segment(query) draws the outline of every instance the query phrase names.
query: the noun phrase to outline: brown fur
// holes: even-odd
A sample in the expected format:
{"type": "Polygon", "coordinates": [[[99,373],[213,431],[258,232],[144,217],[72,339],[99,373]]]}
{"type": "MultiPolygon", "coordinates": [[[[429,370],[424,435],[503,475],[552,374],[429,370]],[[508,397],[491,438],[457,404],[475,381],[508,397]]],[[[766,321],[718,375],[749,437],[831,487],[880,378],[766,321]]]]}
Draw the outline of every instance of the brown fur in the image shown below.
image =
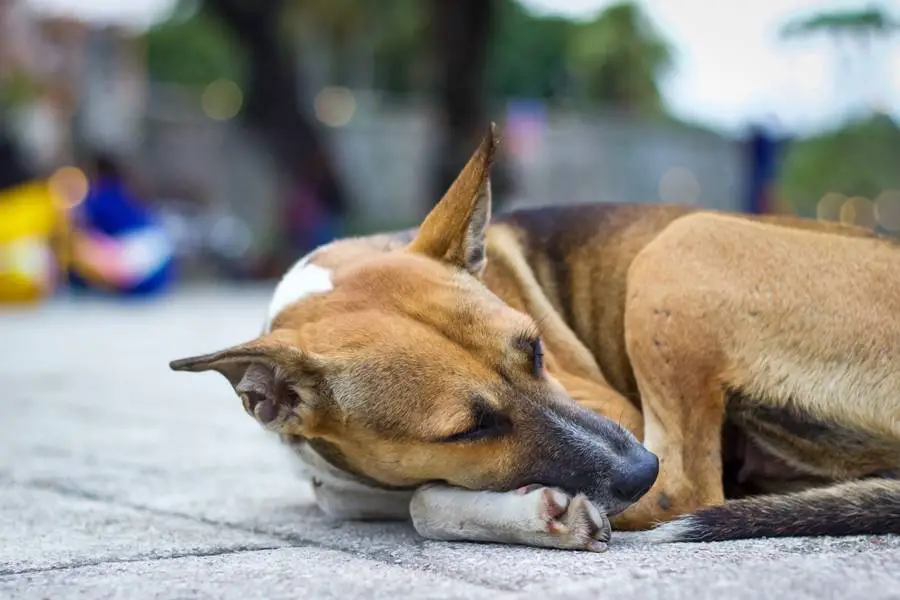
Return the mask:
{"type": "MultiPolygon", "coordinates": [[[[495,146],[493,130],[443,199],[417,231],[340,241],[318,251],[310,260],[332,270],[334,290],[297,301],[275,317],[272,333],[222,353],[173,362],[173,369],[222,371],[237,389],[250,364],[260,364],[293,383],[300,399],[288,402],[273,383],[244,407],[257,419],[264,410],[269,429],[315,442],[346,471],[383,486],[410,487],[436,480],[471,489],[506,490],[532,481],[580,491],[590,477],[599,480],[593,497],[615,515],[629,504],[611,494],[607,480],[643,460],[620,424],[660,458],[660,472],[651,490],[612,521],[620,529],[644,529],[707,506],[695,517],[721,534],[682,539],[741,537],[733,516],[771,508],[781,515],[820,503],[837,503],[838,491],[808,492],[769,504],[754,498],[725,506],[724,463],[739,445],[744,480],[787,490],[790,482],[855,480],[900,468],[900,279],[900,255],[893,244],[859,228],[787,217],[746,217],[675,206],[607,205],[550,208],[505,214],[491,224],[488,174],[495,146]],[[563,430],[572,426],[593,432],[607,444],[591,465],[576,462],[563,430]],[[475,442],[454,442],[454,436],[471,429],[484,414],[501,421],[493,434],[475,442]],[[534,345],[539,333],[544,345],[544,370],[532,374],[534,345]],[[775,461],[786,465],[784,480],[768,481],[775,461]],[[749,468],[745,446],[763,467],[749,468]],[[577,410],[585,409],[606,418],[595,422],[577,410]]],[[[895,484],[845,483],[840,491],[897,508],[895,484]]],[[[786,518],[755,534],[803,533],[786,518]]],[[[845,532],[861,527],[808,528],[812,532],[845,532]]],[[[834,522],[860,523],[858,512],[834,522]]]]}

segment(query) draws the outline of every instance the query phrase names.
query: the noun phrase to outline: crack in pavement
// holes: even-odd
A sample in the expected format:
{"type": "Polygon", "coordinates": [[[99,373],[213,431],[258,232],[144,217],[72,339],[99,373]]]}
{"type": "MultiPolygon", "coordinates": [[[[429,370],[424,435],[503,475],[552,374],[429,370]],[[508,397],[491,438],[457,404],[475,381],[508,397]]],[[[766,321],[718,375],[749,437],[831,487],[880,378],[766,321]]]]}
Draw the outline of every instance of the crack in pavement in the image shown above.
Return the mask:
{"type": "Polygon", "coordinates": [[[219,548],[206,551],[201,550],[193,551],[138,555],[132,557],[75,561],[49,567],[38,567],[14,570],[0,570],[0,577],[7,580],[17,576],[61,571],[102,565],[123,564],[142,562],[152,562],[193,557],[210,557],[234,554],[258,552],[286,548],[282,545],[260,546],[241,545],[228,548],[219,548]]]}
{"type": "MultiPolygon", "coordinates": [[[[296,534],[284,533],[261,528],[208,518],[178,511],[166,510],[142,504],[125,501],[113,496],[105,495],[53,480],[17,480],[7,473],[0,472],[0,481],[33,489],[48,491],[61,495],[139,511],[158,516],[183,519],[236,532],[245,533],[270,538],[283,544],[273,548],[315,548],[340,552],[356,557],[417,572],[421,571],[421,566],[408,564],[387,550],[377,550],[357,551],[340,545],[330,544],[296,534]]],[[[516,591],[513,587],[502,585],[492,585],[477,579],[459,576],[459,574],[440,571],[442,576],[455,580],[497,591],[516,591]]],[[[152,556],[101,562],[133,562],[143,560],[154,560],[152,556]]],[[[50,567],[48,568],[35,568],[33,572],[50,571],[68,567],[50,567]]],[[[424,544],[424,539],[416,544],[420,550],[424,544]]],[[[0,576],[7,575],[2,570],[0,576]]]]}

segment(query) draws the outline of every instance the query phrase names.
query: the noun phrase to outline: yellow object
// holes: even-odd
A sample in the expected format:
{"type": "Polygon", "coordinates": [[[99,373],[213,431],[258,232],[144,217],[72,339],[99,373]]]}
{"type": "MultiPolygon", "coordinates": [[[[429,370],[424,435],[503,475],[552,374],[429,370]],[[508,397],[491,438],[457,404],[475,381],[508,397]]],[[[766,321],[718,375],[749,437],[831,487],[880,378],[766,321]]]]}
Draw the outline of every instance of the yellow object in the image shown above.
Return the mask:
{"type": "Polygon", "coordinates": [[[61,237],[66,231],[65,205],[46,181],[33,181],[0,191],[0,303],[35,303],[51,294],[56,284],[64,256],[55,252],[55,247],[65,247],[61,237]]]}

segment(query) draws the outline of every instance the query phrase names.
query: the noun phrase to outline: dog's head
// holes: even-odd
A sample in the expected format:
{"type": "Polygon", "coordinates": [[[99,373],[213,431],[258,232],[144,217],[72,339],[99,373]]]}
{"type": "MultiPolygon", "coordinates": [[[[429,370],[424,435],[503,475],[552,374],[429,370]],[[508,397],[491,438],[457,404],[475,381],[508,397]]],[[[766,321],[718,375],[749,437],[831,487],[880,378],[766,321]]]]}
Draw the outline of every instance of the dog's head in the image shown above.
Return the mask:
{"type": "Polygon", "coordinates": [[[311,257],[307,267],[315,270],[316,292],[288,304],[271,322],[271,331],[248,343],[207,355],[173,361],[172,369],[191,371],[217,370],[229,380],[249,413],[271,431],[306,438],[338,467],[371,482],[394,487],[410,487],[435,480],[470,489],[507,490],[534,483],[560,487],[571,493],[584,492],[614,515],[649,489],[657,473],[657,460],[632,435],[613,422],[576,405],[545,367],[540,330],[531,317],[509,307],[480,281],[486,260],[485,239],[490,216],[489,172],[496,144],[493,128],[446,195],[423,222],[411,244],[347,260],[354,242],[341,242],[311,257]]]}

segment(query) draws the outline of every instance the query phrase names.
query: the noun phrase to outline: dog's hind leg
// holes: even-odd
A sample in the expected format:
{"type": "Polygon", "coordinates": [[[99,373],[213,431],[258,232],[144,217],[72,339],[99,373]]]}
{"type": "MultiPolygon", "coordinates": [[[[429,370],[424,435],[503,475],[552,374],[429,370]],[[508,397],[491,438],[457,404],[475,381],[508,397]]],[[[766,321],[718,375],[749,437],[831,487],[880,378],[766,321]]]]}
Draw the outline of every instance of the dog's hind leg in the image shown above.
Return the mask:
{"type": "Polygon", "coordinates": [[[900,257],[896,247],[885,242],[797,231],[717,216],[701,215],[678,220],[642,251],[631,266],[626,314],[626,346],[634,367],[645,416],[645,444],[661,458],[660,475],[654,489],[613,524],[618,527],[641,528],[687,513],[695,513],[660,531],[685,531],[686,524],[703,524],[676,539],[720,539],[764,535],[885,533],[897,531],[899,489],[895,482],[869,479],[782,496],[770,496],[724,503],[721,476],[721,435],[725,414],[775,454],[803,473],[841,481],[864,478],[900,466],[900,405],[896,391],[900,388],[900,356],[895,343],[900,335],[900,303],[896,275],[900,257]]]}
{"type": "Polygon", "coordinates": [[[660,473],[653,487],[634,505],[612,520],[616,529],[643,529],[704,506],[721,504],[724,500],[722,481],[721,436],[725,412],[724,393],[716,378],[716,372],[706,366],[714,363],[715,346],[695,311],[703,307],[679,301],[676,297],[649,294],[641,297],[633,296],[626,312],[626,343],[641,397],[644,425],[644,445],[660,458],[660,473]]]}

